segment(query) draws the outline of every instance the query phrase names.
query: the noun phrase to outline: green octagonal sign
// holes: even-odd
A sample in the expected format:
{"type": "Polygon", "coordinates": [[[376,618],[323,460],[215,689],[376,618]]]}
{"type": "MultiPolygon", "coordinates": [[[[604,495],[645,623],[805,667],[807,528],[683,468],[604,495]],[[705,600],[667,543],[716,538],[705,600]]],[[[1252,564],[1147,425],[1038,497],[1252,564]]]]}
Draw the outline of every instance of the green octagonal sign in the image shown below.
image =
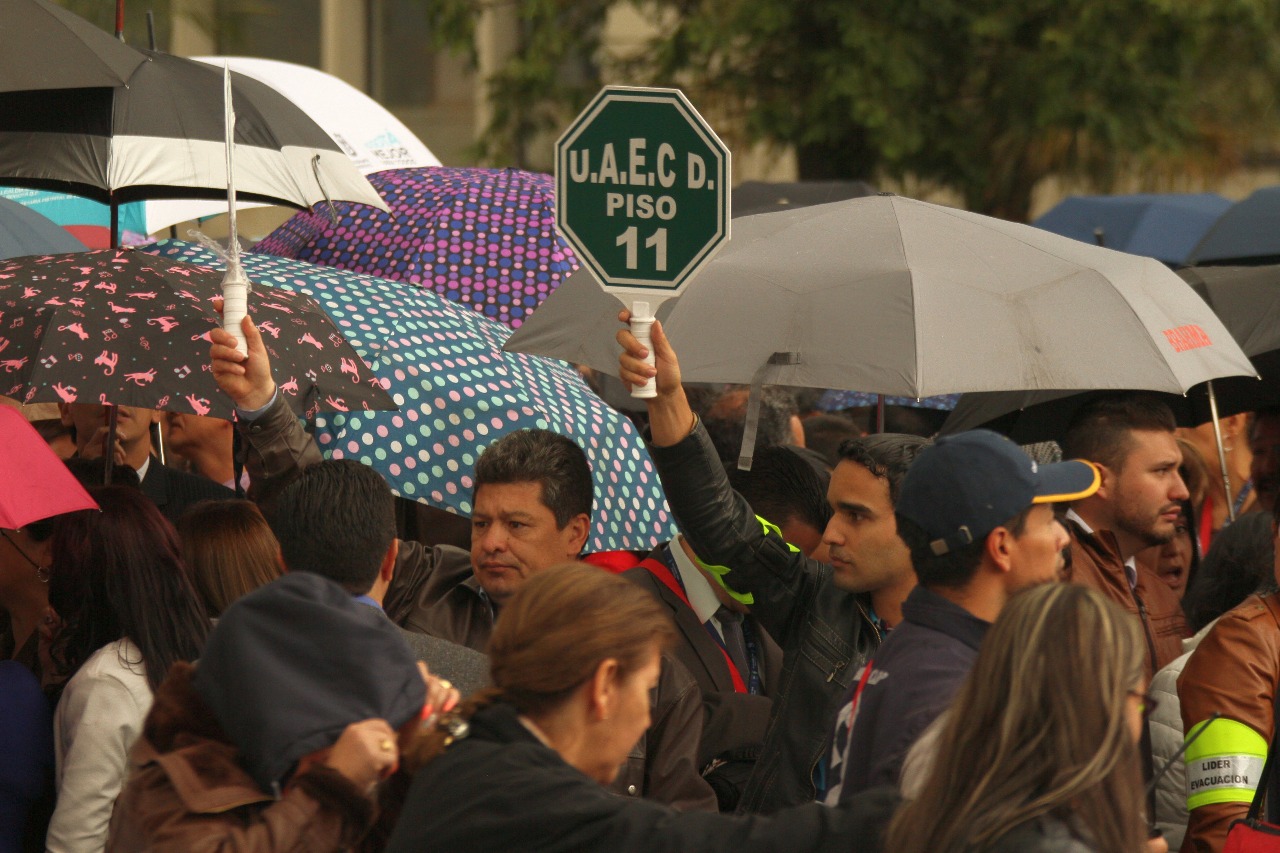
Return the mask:
{"type": "Polygon", "coordinates": [[[557,226],[582,260],[609,290],[648,294],[659,299],[677,295],[687,280],[730,236],[731,153],[679,90],[605,87],[556,143],[557,226]]]}

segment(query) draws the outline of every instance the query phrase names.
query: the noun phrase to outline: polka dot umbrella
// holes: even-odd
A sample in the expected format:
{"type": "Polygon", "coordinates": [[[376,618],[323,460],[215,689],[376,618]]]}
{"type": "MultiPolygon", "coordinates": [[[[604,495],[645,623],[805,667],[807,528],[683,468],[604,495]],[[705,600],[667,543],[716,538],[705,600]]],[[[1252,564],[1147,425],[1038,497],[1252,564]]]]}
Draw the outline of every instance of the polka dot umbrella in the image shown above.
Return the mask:
{"type": "MultiPolygon", "coordinates": [[[[309,295],[321,305],[402,409],[397,412],[323,413],[316,419],[316,440],[326,457],[357,459],[379,471],[397,494],[463,515],[470,515],[474,462],[488,444],[510,431],[533,427],[549,429],[570,437],[586,451],[596,487],[589,551],[644,550],[675,535],[676,528],[649,454],[632,423],[600,400],[571,366],[559,360],[500,351],[512,330],[428,292],[396,282],[269,255],[246,254],[241,260],[252,281],[309,295]]],[[[157,255],[218,269],[222,262],[200,246],[167,240],[146,248],[157,255]]]]}
{"type": "Polygon", "coordinates": [[[334,225],[326,205],[293,216],[254,247],[253,252],[266,253],[415,284],[514,328],[555,289],[559,282],[579,266],[575,255],[555,229],[553,176],[510,169],[423,167],[376,172],[367,177],[391,209],[387,213],[366,205],[337,202],[338,222],[334,225]]]}

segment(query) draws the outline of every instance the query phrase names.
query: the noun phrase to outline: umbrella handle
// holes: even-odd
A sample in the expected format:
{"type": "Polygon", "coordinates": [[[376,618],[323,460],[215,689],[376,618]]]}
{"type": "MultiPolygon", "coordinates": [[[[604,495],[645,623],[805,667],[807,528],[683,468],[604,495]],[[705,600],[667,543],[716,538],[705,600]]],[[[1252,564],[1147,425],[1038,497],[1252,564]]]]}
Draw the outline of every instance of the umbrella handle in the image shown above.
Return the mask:
{"type": "MultiPolygon", "coordinates": [[[[656,361],[651,342],[651,328],[656,318],[651,313],[649,303],[637,301],[632,303],[631,312],[630,329],[638,342],[646,348],[647,354],[644,360],[647,365],[654,366],[656,361]]],[[[651,399],[657,397],[656,384],[656,377],[651,377],[645,384],[632,387],[631,396],[638,399],[651,399]]]]}

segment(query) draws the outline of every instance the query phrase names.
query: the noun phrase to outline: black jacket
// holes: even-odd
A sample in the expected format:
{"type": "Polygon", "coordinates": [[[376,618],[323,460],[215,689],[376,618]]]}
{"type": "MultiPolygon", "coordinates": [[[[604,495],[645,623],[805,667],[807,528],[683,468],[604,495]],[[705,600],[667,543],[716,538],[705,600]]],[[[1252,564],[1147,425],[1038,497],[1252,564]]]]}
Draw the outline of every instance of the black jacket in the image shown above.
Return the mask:
{"type": "Polygon", "coordinates": [[[690,436],[672,447],[650,447],[669,502],[684,534],[703,561],[732,568],[727,581],[737,590],[754,594],[752,612],[784,652],[782,671],[772,695],[773,709],[763,750],[740,803],[740,811],[768,812],[814,799],[813,770],[826,754],[835,718],[856,674],[879,644],[880,634],[870,618],[867,598],[840,590],[832,582],[832,567],[807,558],[773,530],[765,528],[730,485],[719,458],[701,422],[690,436]]]}
{"type": "Polygon", "coordinates": [[[141,490],[157,507],[168,520],[175,521],[192,505],[203,500],[223,500],[235,498],[234,491],[203,476],[186,473],[166,466],[153,457],[147,467],[146,477],[141,481],[141,490]]]}
{"type": "MultiPolygon", "coordinates": [[[[875,654],[870,675],[859,701],[852,731],[848,733],[847,761],[833,762],[832,775],[839,774],[843,784],[839,796],[841,801],[872,786],[898,784],[902,764],[910,747],[948,706],[970,672],[989,624],[929,589],[917,585],[903,604],[903,620],[875,654]]],[[[842,735],[837,733],[836,746],[843,751],[842,735]]],[[[848,722],[843,709],[840,723],[848,722]]]]}
{"type": "Polygon", "coordinates": [[[520,722],[513,707],[501,703],[479,711],[471,720],[469,735],[451,745],[444,754],[417,771],[401,816],[386,849],[387,853],[422,853],[433,849],[453,853],[524,853],[581,853],[587,851],[638,853],[693,851],[700,853],[791,853],[795,851],[857,853],[880,850],[879,835],[893,807],[895,795],[879,791],[849,806],[829,809],[814,803],[773,818],[677,812],[653,802],[617,797],[562,760],[556,752],[536,739],[520,722]]]}

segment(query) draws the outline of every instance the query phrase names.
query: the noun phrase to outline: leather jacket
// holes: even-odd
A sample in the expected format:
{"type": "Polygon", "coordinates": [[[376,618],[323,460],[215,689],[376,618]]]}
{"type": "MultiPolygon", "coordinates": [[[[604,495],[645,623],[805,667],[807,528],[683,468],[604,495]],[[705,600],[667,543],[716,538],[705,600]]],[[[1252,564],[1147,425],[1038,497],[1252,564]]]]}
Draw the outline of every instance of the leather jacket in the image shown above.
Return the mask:
{"type": "Polygon", "coordinates": [[[1190,656],[1177,683],[1184,729],[1187,733],[1217,711],[1223,718],[1210,724],[1205,736],[1188,746],[1186,761],[1191,810],[1182,851],[1197,853],[1222,850],[1231,821],[1246,815],[1257,783],[1256,774],[1273,738],[1276,691],[1280,681],[1280,592],[1263,598],[1255,595],[1221,617],[1190,656]],[[1209,774],[1255,776],[1247,783],[1223,784],[1209,774]],[[1196,797],[1196,789],[1213,793],[1196,797]],[[1209,784],[1196,787],[1197,778],[1209,784]],[[1210,800],[1196,806],[1196,799],[1210,800]],[[1211,769],[1200,767],[1202,761],[1211,769]]]}
{"type": "Polygon", "coordinates": [[[835,720],[853,680],[880,642],[879,630],[870,618],[867,599],[834,587],[831,566],[809,559],[790,545],[771,527],[764,526],[744,500],[732,488],[704,426],[699,422],[689,436],[671,447],[649,446],[669,503],[693,549],[705,562],[732,568],[726,579],[736,591],[753,594],[752,613],[783,650],[782,672],[772,696],[773,708],[762,751],[744,792],[738,811],[767,813],[815,799],[814,770],[827,753],[835,720]]]}
{"type": "MultiPolygon", "coordinates": [[[[353,783],[329,767],[317,766],[296,777],[279,799],[261,790],[237,760],[238,750],[222,731],[212,713],[191,685],[192,664],[177,663],[157,692],[153,708],[131,755],[131,774],[114,807],[105,853],[140,851],[239,851],[243,853],[323,853],[327,851],[380,849],[390,830],[392,810],[381,812],[353,783]]],[[[396,786],[401,797],[408,781],[403,780],[396,786]]]]}
{"type": "Polygon", "coordinates": [[[1107,531],[1087,532],[1072,520],[1067,526],[1071,536],[1071,556],[1069,580],[1098,590],[1141,620],[1148,651],[1145,675],[1149,681],[1157,671],[1183,654],[1182,641],[1190,635],[1178,598],[1169,587],[1147,568],[1138,565],[1136,590],[1130,588],[1114,535],[1107,531]]]}

